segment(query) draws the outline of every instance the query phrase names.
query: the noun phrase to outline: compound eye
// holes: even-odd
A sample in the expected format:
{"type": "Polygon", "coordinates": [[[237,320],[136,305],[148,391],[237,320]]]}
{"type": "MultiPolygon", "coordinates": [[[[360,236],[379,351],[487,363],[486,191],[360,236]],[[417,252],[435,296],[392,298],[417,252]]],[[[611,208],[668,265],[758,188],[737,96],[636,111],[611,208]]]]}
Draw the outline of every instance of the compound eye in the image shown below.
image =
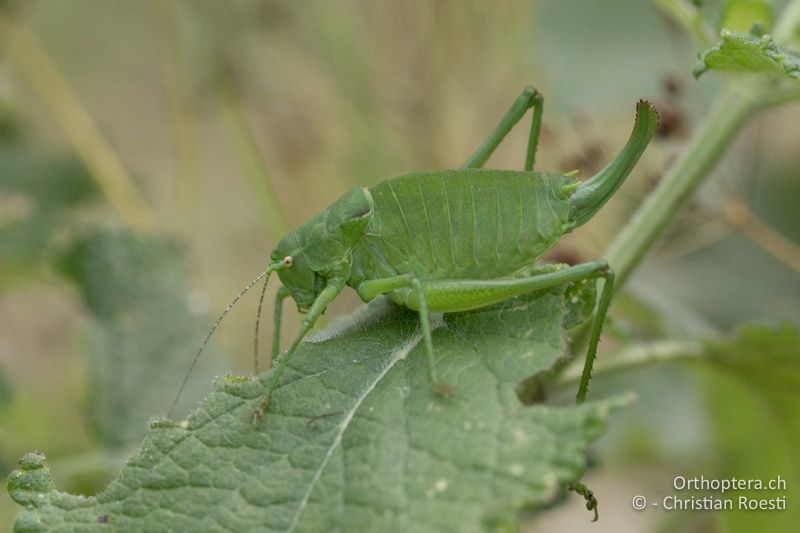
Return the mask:
{"type": "Polygon", "coordinates": [[[289,256],[284,257],[282,261],[282,265],[287,268],[291,267],[293,264],[293,257],[289,255],[289,256]]]}

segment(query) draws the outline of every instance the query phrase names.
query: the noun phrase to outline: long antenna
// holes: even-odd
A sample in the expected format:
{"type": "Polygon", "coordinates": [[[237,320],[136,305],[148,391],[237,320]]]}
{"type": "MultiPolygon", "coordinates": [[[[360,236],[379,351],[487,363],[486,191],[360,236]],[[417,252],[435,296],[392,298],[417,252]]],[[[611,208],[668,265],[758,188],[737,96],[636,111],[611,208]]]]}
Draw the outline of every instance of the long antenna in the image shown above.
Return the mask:
{"type": "Polygon", "coordinates": [[[167,414],[167,418],[171,418],[173,412],[200,357],[220,323],[234,306],[242,297],[246,293],[263,278],[268,275],[281,266],[280,261],[269,265],[266,269],[244,287],[228,305],[215,322],[195,355],[167,414]]]}
{"type": "Polygon", "coordinates": [[[257,375],[259,371],[259,339],[260,323],[262,311],[268,280],[265,280],[260,295],[257,311],[254,332],[254,375],[257,375]]]}

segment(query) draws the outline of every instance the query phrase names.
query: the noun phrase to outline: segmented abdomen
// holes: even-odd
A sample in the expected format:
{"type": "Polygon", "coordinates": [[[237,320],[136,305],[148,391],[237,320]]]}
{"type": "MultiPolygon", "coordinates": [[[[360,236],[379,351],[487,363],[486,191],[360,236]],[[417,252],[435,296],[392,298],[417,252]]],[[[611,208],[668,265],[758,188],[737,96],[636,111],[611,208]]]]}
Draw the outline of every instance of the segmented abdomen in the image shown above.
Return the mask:
{"type": "Polygon", "coordinates": [[[564,187],[574,182],[569,178],[555,174],[490,170],[461,169],[408,175],[384,181],[370,188],[374,204],[374,215],[361,242],[354,250],[353,279],[375,278],[413,272],[422,280],[441,279],[486,279],[508,276],[530,265],[554,244],[569,227],[569,202],[564,187]]]}

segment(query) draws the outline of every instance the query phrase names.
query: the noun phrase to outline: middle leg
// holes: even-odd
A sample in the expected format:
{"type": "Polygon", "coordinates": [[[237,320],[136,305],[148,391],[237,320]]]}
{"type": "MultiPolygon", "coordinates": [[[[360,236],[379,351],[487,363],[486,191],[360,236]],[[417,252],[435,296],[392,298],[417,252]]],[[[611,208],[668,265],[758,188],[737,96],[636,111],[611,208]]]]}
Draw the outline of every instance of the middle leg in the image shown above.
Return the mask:
{"type": "Polygon", "coordinates": [[[426,356],[428,376],[435,392],[441,396],[449,396],[451,391],[449,386],[439,382],[436,368],[428,308],[423,285],[413,274],[402,274],[395,277],[364,281],[356,289],[360,297],[365,301],[370,301],[378,295],[383,294],[399,289],[410,289],[415,297],[420,324],[426,356]]]}

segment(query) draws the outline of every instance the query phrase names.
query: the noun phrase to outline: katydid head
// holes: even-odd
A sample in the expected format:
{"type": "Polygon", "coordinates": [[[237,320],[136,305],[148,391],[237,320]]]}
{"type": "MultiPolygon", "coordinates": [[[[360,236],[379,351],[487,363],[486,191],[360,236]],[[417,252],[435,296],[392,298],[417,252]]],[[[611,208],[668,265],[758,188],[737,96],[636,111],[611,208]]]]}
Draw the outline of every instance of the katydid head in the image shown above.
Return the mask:
{"type": "Polygon", "coordinates": [[[627,177],[655,134],[658,122],[658,116],[653,106],[645,101],[639,101],[637,105],[635,122],[633,130],[627,143],[616,158],[606,167],[597,174],[577,186],[571,196],[570,220],[575,226],[579,226],[589,221],[614,193],[627,177]]]}
{"type": "Polygon", "coordinates": [[[309,308],[324,285],[322,279],[310,266],[298,241],[296,230],[285,236],[274,249],[271,256],[273,263],[280,263],[280,267],[276,269],[281,282],[290,292],[300,311],[304,312],[309,308]]]}
{"type": "Polygon", "coordinates": [[[356,188],[347,192],[327,209],[281,239],[273,251],[271,258],[273,262],[281,262],[281,267],[276,269],[281,282],[289,291],[301,312],[307,311],[327,283],[328,279],[335,276],[347,277],[350,266],[352,248],[358,243],[373,215],[373,206],[372,197],[366,188],[356,188]]]}

